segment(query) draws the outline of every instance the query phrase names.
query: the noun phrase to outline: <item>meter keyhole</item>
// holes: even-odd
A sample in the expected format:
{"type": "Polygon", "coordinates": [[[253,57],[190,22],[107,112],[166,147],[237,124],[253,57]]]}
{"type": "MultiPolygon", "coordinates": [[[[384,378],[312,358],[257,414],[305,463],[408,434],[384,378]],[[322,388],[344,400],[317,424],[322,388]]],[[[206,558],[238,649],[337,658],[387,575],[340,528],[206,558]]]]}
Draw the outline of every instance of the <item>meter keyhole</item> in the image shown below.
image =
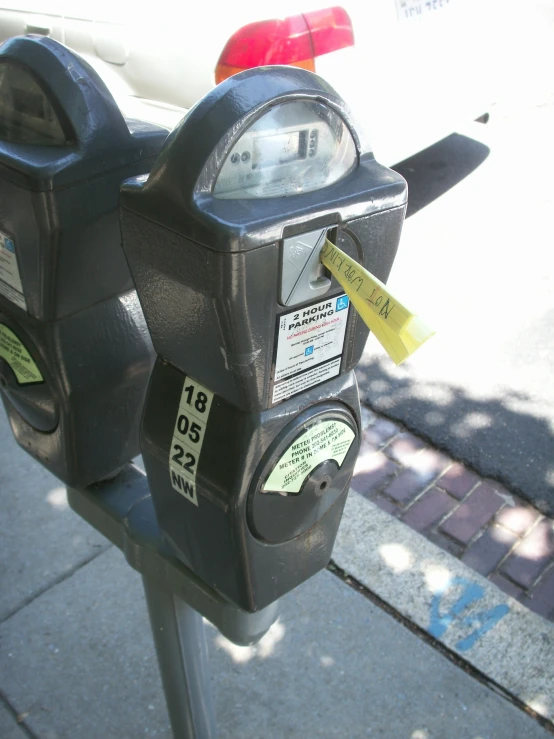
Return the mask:
{"type": "Polygon", "coordinates": [[[328,461],[329,462],[324,463],[324,468],[319,468],[312,479],[312,488],[313,492],[317,498],[321,497],[330,487],[333,480],[333,475],[337,468],[336,463],[328,461]],[[336,469],[329,470],[330,466],[336,469]]]}

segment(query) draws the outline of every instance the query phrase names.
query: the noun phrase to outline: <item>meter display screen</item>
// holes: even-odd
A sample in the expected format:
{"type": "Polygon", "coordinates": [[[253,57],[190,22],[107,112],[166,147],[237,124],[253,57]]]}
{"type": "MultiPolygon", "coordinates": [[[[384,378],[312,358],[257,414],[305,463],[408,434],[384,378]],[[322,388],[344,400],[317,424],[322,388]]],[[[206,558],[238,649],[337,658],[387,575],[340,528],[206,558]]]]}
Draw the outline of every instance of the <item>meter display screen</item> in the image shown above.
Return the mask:
{"type": "Polygon", "coordinates": [[[66,144],[67,140],[58,117],[44,91],[29,73],[16,65],[8,63],[0,63],[0,139],[15,143],[48,146],[62,146],[66,144]]]}
{"type": "Polygon", "coordinates": [[[216,179],[213,191],[214,198],[225,199],[243,199],[277,197],[284,197],[320,189],[336,182],[350,173],[357,165],[357,150],[350,131],[338,113],[322,103],[305,100],[296,100],[273,106],[242,133],[227,155],[216,179]]]}
{"type": "Polygon", "coordinates": [[[299,132],[288,134],[279,134],[255,139],[253,143],[252,169],[286,163],[301,158],[305,158],[305,146],[300,152],[300,140],[306,138],[306,131],[299,132]]]}

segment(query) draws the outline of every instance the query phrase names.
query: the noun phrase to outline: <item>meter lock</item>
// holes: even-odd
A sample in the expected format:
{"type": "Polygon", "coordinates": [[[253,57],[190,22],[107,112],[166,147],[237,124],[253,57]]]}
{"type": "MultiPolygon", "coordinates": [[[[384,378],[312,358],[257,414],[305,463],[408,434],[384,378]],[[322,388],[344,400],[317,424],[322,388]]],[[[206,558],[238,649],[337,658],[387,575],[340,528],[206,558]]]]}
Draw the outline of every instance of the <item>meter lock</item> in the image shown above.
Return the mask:
{"type": "Polygon", "coordinates": [[[248,505],[248,521],[253,534],[264,541],[274,543],[287,541],[306,532],[317,523],[337,501],[347,488],[351,478],[359,447],[359,438],[356,422],[348,409],[339,402],[327,402],[311,408],[298,416],[284,428],[271,445],[260,465],[260,471],[254,491],[250,495],[248,505]]]}

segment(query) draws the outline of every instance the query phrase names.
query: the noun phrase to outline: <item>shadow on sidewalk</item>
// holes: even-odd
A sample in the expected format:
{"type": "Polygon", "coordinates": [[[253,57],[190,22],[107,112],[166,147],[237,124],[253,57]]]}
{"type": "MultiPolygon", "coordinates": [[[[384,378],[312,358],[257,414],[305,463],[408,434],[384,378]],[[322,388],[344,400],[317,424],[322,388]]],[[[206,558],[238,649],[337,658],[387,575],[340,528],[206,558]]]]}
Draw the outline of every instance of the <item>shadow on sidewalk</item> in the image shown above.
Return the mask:
{"type": "Polygon", "coordinates": [[[376,411],[404,424],[410,430],[456,458],[467,463],[483,476],[491,477],[528,500],[546,514],[554,517],[554,436],[547,422],[528,413],[510,408],[508,404],[523,404],[528,398],[523,393],[507,392],[504,399],[476,399],[468,395],[463,388],[445,383],[432,382],[419,379],[415,381],[391,367],[389,372],[387,360],[363,359],[356,369],[361,399],[376,411]]]}
{"type": "Polygon", "coordinates": [[[480,142],[461,134],[453,134],[392,168],[407,180],[409,196],[408,200],[407,217],[411,216],[443,195],[476,170],[488,157],[490,149],[480,142]]]}

